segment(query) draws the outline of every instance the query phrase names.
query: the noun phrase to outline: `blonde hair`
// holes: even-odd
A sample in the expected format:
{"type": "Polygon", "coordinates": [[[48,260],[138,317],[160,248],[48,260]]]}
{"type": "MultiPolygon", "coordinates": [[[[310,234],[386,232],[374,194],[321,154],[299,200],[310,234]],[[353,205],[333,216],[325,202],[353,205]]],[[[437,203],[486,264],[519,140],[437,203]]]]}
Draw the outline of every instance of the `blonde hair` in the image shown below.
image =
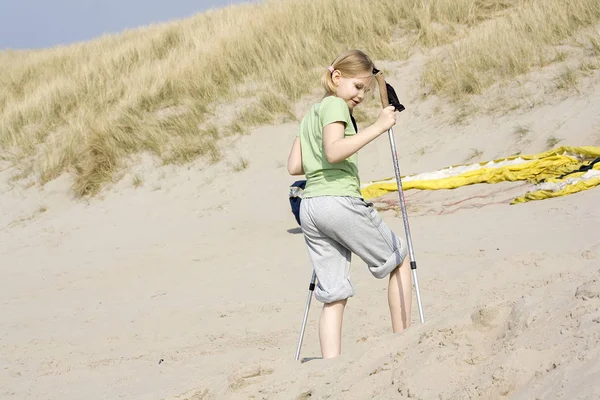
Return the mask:
{"type": "MultiPolygon", "coordinates": [[[[335,70],[339,70],[342,76],[349,78],[355,77],[365,73],[372,74],[375,67],[370,58],[362,51],[356,49],[345,52],[337,56],[333,62],[329,65],[335,70]]],[[[336,91],[336,87],[332,79],[332,71],[326,68],[321,77],[321,82],[326,92],[325,96],[331,95],[335,95],[336,91]]]]}

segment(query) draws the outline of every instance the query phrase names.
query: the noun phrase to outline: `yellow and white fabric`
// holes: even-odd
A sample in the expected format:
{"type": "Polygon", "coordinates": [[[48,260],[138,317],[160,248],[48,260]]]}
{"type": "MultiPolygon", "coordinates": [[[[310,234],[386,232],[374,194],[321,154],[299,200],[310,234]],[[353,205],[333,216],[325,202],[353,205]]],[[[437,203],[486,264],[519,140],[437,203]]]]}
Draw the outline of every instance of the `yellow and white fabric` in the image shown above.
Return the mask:
{"type": "MultiPolygon", "coordinates": [[[[455,165],[441,170],[402,177],[403,190],[416,189],[427,190],[452,189],[478,183],[496,183],[504,181],[527,181],[536,184],[535,190],[513,200],[511,204],[524,203],[524,202],[568,195],[600,185],[600,163],[596,163],[591,170],[583,172],[576,172],[580,167],[588,165],[595,159],[600,158],[600,147],[585,146],[581,147],[573,147],[563,146],[553,150],[533,155],[521,155],[473,164],[455,165]]],[[[395,177],[374,181],[361,185],[361,193],[366,200],[373,199],[389,192],[398,190],[395,177]]]]}

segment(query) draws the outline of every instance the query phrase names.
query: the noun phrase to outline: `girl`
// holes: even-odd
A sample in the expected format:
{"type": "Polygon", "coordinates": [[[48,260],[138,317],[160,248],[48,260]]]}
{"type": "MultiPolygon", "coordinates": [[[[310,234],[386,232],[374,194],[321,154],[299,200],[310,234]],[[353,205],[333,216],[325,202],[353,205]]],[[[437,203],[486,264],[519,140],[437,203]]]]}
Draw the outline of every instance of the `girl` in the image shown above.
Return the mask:
{"type": "Polygon", "coordinates": [[[388,297],[393,332],[399,332],[410,326],[412,286],[406,242],[394,234],[371,204],[365,202],[362,198],[357,163],[357,151],[394,126],[396,122],[394,107],[390,106],[382,110],[376,122],[358,134],[352,114],[354,108],[362,102],[366,92],[374,85],[373,64],[367,55],[358,50],[352,50],[339,55],[323,74],[321,81],[326,91],[324,98],[318,103],[313,105],[302,120],[288,159],[288,172],[292,175],[306,175],[306,183],[300,208],[300,220],[310,258],[318,280],[315,290],[315,298],[324,304],[319,323],[319,337],[323,359],[340,355],[343,312],[348,298],[355,294],[349,276],[351,253],[358,255],[367,265],[371,273],[379,279],[389,276],[388,297]]]}

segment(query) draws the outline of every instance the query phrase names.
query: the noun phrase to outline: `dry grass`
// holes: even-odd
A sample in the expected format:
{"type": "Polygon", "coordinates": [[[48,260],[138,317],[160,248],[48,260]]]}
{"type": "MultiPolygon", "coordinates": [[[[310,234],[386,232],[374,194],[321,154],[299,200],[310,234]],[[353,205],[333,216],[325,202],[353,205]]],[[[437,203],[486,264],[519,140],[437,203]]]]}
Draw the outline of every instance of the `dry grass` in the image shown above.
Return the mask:
{"type": "MultiPolygon", "coordinates": [[[[251,5],[241,5],[208,12],[187,20],[129,31],[82,44],[32,52],[5,51],[0,54],[0,159],[12,162],[21,172],[21,178],[33,173],[42,184],[68,171],[75,175],[74,191],[78,196],[94,195],[126,165],[130,156],[140,152],[148,152],[161,158],[166,163],[185,163],[202,156],[217,162],[221,157],[217,141],[224,135],[247,132],[250,126],[294,118],[291,105],[303,95],[311,92],[317,84],[319,75],[337,53],[348,48],[360,47],[374,58],[395,60],[407,56],[413,47],[431,48],[461,40],[447,55],[429,68],[428,79],[438,92],[459,96],[480,91],[498,76],[512,76],[547,61],[544,49],[599,19],[599,2],[590,0],[377,0],[369,3],[359,0],[280,0],[251,5]],[[215,117],[215,108],[220,104],[237,104],[241,96],[247,100],[226,123],[215,117]]],[[[600,44],[592,35],[589,43],[591,51],[598,51],[600,44]]]]}
{"type": "Polygon", "coordinates": [[[517,136],[519,141],[525,138],[530,131],[530,127],[528,126],[521,125],[517,125],[514,130],[515,135],[517,136]]]}
{"type": "MultiPolygon", "coordinates": [[[[505,15],[488,23],[475,27],[467,38],[448,48],[445,52],[430,63],[424,74],[424,84],[430,86],[436,92],[450,97],[455,100],[460,100],[469,95],[482,93],[485,89],[500,80],[510,79],[530,71],[534,68],[544,66],[554,61],[559,61],[565,55],[553,47],[574,35],[583,28],[596,24],[600,21],[600,3],[596,0],[547,0],[539,1],[529,0],[505,15]]],[[[597,45],[597,40],[590,37],[593,47],[597,45]]]]}
{"type": "Polygon", "coordinates": [[[141,175],[137,174],[133,177],[133,178],[132,182],[134,187],[137,188],[143,185],[143,178],[141,175]]]}
{"type": "Polygon", "coordinates": [[[556,145],[562,141],[562,139],[554,136],[551,136],[547,138],[546,143],[546,148],[549,149],[553,149],[556,145]]]}
{"type": "Polygon", "coordinates": [[[274,122],[276,118],[281,116],[283,121],[292,120],[295,118],[291,106],[290,101],[283,96],[272,93],[267,93],[260,96],[254,103],[237,113],[230,125],[230,133],[247,133],[249,128],[263,124],[268,124],[274,122]]]}
{"type": "Polygon", "coordinates": [[[573,90],[577,91],[579,80],[578,76],[576,71],[568,67],[565,67],[562,72],[558,76],[556,82],[556,88],[560,90],[573,90]]]}
{"type": "Polygon", "coordinates": [[[466,157],[465,162],[470,162],[474,160],[478,159],[483,155],[483,151],[482,151],[478,149],[471,149],[471,150],[470,154],[466,157]]]}
{"type": "Polygon", "coordinates": [[[245,170],[248,166],[249,162],[245,158],[241,158],[232,166],[233,170],[233,171],[238,172],[245,170]]]}

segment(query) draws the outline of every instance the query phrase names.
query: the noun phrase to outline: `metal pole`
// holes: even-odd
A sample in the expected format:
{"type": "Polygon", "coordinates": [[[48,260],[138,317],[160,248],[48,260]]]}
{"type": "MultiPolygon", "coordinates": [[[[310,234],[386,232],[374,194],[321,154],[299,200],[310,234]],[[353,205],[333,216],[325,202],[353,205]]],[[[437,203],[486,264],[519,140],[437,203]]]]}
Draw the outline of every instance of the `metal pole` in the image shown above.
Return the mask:
{"type": "Polygon", "coordinates": [[[417,275],[416,271],[417,265],[415,259],[414,253],[406,209],[405,201],[402,186],[401,177],[393,132],[392,128],[389,128],[388,133],[392,155],[400,202],[406,236],[411,269],[415,288],[419,312],[421,323],[424,323],[424,318],[417,275]]]}
{"type": "Polygon", "coordinates": [[[316,277],[316,273],[314,269],[313,270],[312,277],[309,286],[308,298],[307,301],[304,315],[297,349],[295,357],[295,360],[298,361],[302,344],[305,328],[307,320],[313,293],[315,287],[316,277]]]}

